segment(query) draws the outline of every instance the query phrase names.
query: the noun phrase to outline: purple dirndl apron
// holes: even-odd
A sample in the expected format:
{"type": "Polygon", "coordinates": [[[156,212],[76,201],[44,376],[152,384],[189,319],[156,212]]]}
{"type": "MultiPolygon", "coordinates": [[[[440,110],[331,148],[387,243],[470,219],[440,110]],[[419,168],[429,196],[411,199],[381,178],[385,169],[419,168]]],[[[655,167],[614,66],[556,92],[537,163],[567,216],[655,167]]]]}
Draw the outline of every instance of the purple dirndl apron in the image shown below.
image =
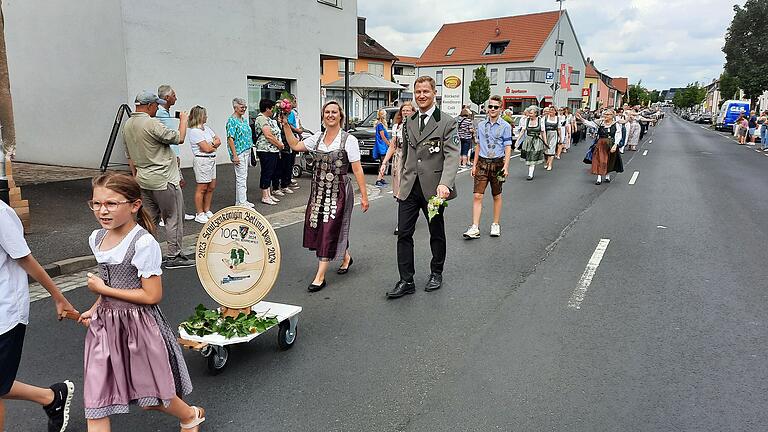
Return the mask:
{"type": "Polygon", "coordinates": [[[305,213],[305,219],[303,241],[303,246],[316,252],[317,257],[323,260],[332,260],[343,259],[349,244],[348,239],[351,216],[354,203],[354,194],[351,182],[347,175],[350,163],[344,146],[348,135],[344,133],[342,137],[341,149],[328,152],[318,152],[315,158],[314,171],[309,200],[305,213]]]}

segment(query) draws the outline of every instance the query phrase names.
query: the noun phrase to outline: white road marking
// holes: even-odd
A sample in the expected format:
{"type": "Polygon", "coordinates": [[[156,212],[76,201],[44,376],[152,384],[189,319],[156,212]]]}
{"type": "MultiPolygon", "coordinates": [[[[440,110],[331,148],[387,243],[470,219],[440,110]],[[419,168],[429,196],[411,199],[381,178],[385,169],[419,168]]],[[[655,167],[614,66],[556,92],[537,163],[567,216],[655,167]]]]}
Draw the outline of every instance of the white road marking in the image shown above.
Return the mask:
{"type": "Polygon", "coordinates": [[[657,229],[667,229],[668,227],[661,225],[657,225],[657,229]]]}
{"type": "Polygon", "coordinates": [[[390,194],[393,194],[393,191],[389,191],[386,193],[390,194]]]}
{"type": "Polygon", "coordinates": [[[648,152],[648,150],[644,150],[643,154],[641,155],[643,156],[647,156],[648,152]]]}
{"type": "Polygon", "coordinates": [[[634,185],[636,182],[639,175],[639,171],[635,171],[632,176],[628,184],[630,185],[634,185]]]}
{"type": "Polygon", "coordinates": [[[574,309],[580,309],[581,304],[585,298],[587,291],[603,257],[609,243],[610,243],[610,239],[601,239],[587,264],[587,265],[568,302],[567,307],[574,309]]]}

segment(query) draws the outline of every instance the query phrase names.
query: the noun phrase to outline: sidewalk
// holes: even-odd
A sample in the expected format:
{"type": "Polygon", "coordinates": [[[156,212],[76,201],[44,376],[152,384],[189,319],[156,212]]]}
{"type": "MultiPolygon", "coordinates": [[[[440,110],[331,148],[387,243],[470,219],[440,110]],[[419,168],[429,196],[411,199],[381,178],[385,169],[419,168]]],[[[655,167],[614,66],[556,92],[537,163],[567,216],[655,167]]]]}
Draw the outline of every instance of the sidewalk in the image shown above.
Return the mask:
{"type": "MultiPolygon", "coordinates": [[[[31,228],[26,234],[26,239],[34,255],[52,276],[76,272],[91,266],[91,253],[87,240],[92,231],[100,227],[85,203],[91,198],[91,177],[99,171],[25,164],[19,164],[13,173],[23,179],[22,196],[30,202],[31,228]],[[56,181],[67,176],[81,177],[70,180],[56,181]]],[[[305,174],[297,180],[300,187],[294,194],[279,198],[281,202],[275,206],[260,204],[259,167],[250,168],[248,180],[248,200],[256,204],[256,210],[266,216],[274,215],[290,209],[303,216],[303,209],[307,203],[310,186],[310,176],[305,174]]],[[[212,212],[234,204],[235,182],[231,165],[227,164],[217,167],[217,187],[214,193],[212,212]]],[[[191,168],[182,170],[184,176],[190,183],[184,189],[185,206],[187,214],[194,214],[194,174],[191,168]]],[[[184,226],[185,237],[194,238],[203,226],[193,221],[185,221],[184,226]]],[[[158,240],[162,243],[165,238],[164,228],[158,227],[158,240]]],[[[366,183],[375,182],[375,176],[366,175],[366,183]]],[[[379,193],[378,189],[369,186],[369,195],[379,193]]]]}

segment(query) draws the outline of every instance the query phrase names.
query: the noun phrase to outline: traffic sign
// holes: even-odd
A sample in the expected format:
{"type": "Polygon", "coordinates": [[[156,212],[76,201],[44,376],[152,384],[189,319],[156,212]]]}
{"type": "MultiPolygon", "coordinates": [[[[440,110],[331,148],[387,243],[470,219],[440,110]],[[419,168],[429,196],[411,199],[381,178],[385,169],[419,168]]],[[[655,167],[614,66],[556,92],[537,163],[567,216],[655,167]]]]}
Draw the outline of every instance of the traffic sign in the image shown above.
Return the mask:
{"type": "Polygon", "coordinates": [[[554,81],[554,72],[550,70],[546,72],[545,82],[548,84],[552,84],[554,81]]]}

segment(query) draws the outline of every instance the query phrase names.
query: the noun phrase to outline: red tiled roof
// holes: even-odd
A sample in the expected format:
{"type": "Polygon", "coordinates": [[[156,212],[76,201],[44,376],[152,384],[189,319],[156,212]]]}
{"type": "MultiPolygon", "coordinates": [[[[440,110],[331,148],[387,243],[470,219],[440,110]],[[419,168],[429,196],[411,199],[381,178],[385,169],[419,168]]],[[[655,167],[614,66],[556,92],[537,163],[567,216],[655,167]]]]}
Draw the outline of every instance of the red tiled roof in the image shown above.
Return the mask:
{"type": "Polygon", "coordinates": [[[599,78],[599,75],[597,71],[591,63],[587,63],[586,66],[586,70],[585,77],[590,78],[599,78]]]}
{"type": "Polygon", "coordinates": [[[620,93],[625,94],[627,93],[628,85],[628,78],[618,77],[614,78],[613,79],[612,84],[620,93]]]}
{"type": "Polygon", "coordinates": [[[397,57],[399,57],[399,62],[409,64],[415,64],[419,61],[419,57],[403,56],[402,55],[397,57]]]}
{"type": "Polygon", "coordinates": [[[558,21],[559,11],[539,13],[448,24],[442,26],[419,59],[418,66],[428,66],[458,64],[479,64],[533,61],[558,21]],[[491,55],[482,55],[490,42],[510,41],[503,54],[491,55]],[[450,48],[456,48],[451,56],[445,56],[450,48]]]}

